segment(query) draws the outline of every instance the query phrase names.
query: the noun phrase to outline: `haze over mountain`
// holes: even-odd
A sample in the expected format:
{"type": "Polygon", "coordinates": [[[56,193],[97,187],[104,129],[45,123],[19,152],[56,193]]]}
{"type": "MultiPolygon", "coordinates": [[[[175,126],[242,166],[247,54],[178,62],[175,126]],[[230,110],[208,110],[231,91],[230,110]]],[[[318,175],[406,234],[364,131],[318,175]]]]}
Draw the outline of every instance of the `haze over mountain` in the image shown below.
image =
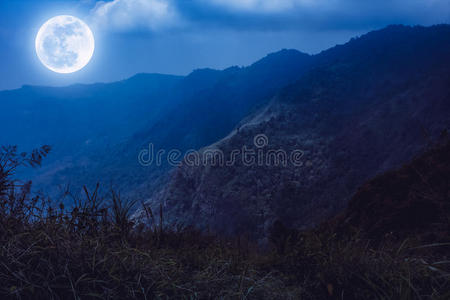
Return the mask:
{"type": "Polygon", "coordinates": [[[205,146],[223,137],[244,117],[253,109],[271,98],[282,87],[299,78],[310,64],[311,56],[292,50],[285,50],[272,54],[246,68],[233,67],[222,71],[207,69],[196,70],[186,77],[152,74],[141,74],[124,81],[111,84],[77,85],[64,88],[24,87],[18,90],[0,92],[0,98],[8,114],[1,121],[6,134],[0,137],[0,144],[16,144],[27,150],[42,144],[54,145],[53,150],[43,168],[37,171],[35,182],[39,188],[43,188],[52,195],[56,195],[56,188],[70,183],[76,191],[84,185],[93,185],[97,182],[107,185],[113,183],[117,188],[136,195],[136,189],[144,183],[144,192],[148,194],[152,187],[167,170],[167,164],[156,168],[142,167],[138,161],[138,153],[150,143],[161,149],[194,149],[205,146]]]}
{"type": "Polygon", "coordinates": [[[193,167],[186,164],[175,171],[171,181],[153,202],[163,203],[172,216],[172,220],[233,234],[247,232],[258,237],[264,236],[274,220],[281,219],[285,224],[298,228],[310,227],[343,210],[348,200],[362,183],[377,174],[399,166],[409,160],[450,126],[450,56],[450,25],[427,27],[415,27],[393,26],[365,35],[342,46],[337,46],[314,57],[314,67],[293,84],[283,89],[266,105],[243,121],[238,130],[233,132],[226,138],[203,150],[222,150],[228,162],[233,151],[245,145],[256,152],[260,149],[254,145],[254,137],[263,134],[268,138],[268,145],[263,148],[264,152],[281,149],[288,153],[300,149],[304,153],[302,166],[290,164],[244,165],[240,156],[232,167],[217,165],[208,161],[193,167]]]}
{"type": "Polygon", "coordinates": [[[0,300],[13,299],[308,299],[315,300],[346,299],[450,299],[450,0],[188,0],[0,0],[0,300]]]}
{"type": "Polygon", "coordinates": [[[107,187],[112,184],[126,195],[147,200],[153,207],[163,203],[169,220],[230,233],[249,231],[257,237],[263,237],[274,220],[279,219],[294,227],[309,227],[342,210],[359,185],[375,175],[408,161],[450,125],[449,87],[450,83],[450,25],[429,27],[392,26],[366,35],[313,56],[293,50],[285,50],[272,54],[246,68],[233,67],[221,71],[208,69],[197,70],[185,77],[154,74],[141,74],[124,81],[110,84],[78,85],[62,88],[51,88],[26,86],[17,90],[0,92],[2,111],[0,144],[17,144],[25,150],[44,144],[52,144],[53,150],[44,166],[33,175],[36,186],[56,196],[58,187],[70,183],[76,192],[85,184],[91,186],[98,182],[107,187]],[[220,149],[228,157],[233,149],[241,149],[243,145],[254,148],[254,137],[263,133],[269,142],[265,150],[303,151],[303,166],[244,166],[238,162],[233,167],[204,165],[193,167],[185,165],[173,170],[169,164],[144,166],[138,163],[138,153],[152,143],[156,149],[177,149],[183,152],[189,149],[220,149]]]}

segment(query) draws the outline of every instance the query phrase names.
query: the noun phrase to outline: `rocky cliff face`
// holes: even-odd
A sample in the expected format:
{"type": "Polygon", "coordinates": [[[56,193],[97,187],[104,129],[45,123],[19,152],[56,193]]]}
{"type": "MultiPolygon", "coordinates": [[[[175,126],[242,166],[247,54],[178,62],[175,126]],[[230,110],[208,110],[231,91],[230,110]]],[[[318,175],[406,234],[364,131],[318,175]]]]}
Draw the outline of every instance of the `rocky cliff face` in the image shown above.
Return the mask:
{"type": "Polygon", "coordinates": [[[450,26],[437,26],[428,28],[395,26],[366,35],[315,56],[315,66],[297,82],[282,90],[269,104],[247,118],[223,140],[201,150],[197,161],[188,158],[183,165],[173,172],[171,181],[149,202],[154,205],[163,204],[171,220],[228,233],[247,232],[263,238],[274,219],[281,219],[286,225],[300,228],[312,226],[343,209],[359,185],[373,176],[402,164],[418,153],[444,129],[450,127],[450,26]],[[253,150],[256,162],[246,160],[242,148],[253,150]],[[223,154],[224,163],[210,155],[211,151],[223,154]],[[286,153],[286,163],[280,158],[286,153]]]}

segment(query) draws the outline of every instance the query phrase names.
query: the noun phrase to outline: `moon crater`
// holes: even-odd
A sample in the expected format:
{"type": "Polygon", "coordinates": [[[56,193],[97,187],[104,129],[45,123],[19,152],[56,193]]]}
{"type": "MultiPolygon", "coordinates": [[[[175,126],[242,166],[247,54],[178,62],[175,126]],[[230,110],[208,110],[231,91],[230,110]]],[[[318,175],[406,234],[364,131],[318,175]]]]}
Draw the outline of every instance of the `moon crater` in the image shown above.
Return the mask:
{"type": "Polygon", "coordinates": [[[94,52],[95,44],[92,32],[86,24],[78,18],[71,16],[64,15],[52,18],[42,25],[37,35],[35,44],[36,48],[36,52],[41,62],[49,69],[58,73],[73,73],[85,67],[89,62],[94,52]]]}

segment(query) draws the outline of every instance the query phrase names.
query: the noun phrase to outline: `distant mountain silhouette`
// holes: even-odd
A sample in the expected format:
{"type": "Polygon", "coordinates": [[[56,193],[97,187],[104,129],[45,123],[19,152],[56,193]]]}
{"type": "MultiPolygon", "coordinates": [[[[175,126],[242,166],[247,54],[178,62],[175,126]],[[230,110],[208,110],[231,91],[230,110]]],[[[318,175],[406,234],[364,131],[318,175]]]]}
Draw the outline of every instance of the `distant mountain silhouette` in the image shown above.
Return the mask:
{"type": "Polygon", "coordinates": [[[233,131],[224,139],[202,150],[220,149],[229,160],[234,149],[240,149],[244,145],[255,150],[254,137],[260,134],[267,136],[269,143],[263,151],[282,149],[288,153],[300,148],[304,153],[302,166],[244,166],[239,156],[233,167],[208,164],[196,167],[185,164],[174,172],[171,181],[149,203],[156,205],[163,203],[172,220],[227,233],[248,232],[257,237],[265,237],[269,226],[279,218],[288,225],[298,228],[310,227],[341,211],[359,186],[376,175],[403,164],[419,153],[445,129],[450,127],[450,25],[427,27],[392,26],[368,34],[314,56],[313,65],[297,82],[281,90],[271,101],[243,120],[238,131],[233,131]]]}
{"type": "Polygon", "coordinates": [[[158,148],[194,149],[204,146],[224,137],[238,122],[256,107],[268,101],[278,90],[299,78],[311,64],[311,56],[294,50],[284,50],[267,56],[249,67],[234,67],[221,71],[209,69],[197,70],[185,77],[151,74],[140,74],[124,81],[110,84],[76,85],[64,88],[54,88],[26,86],[17,90],[0,92],[0,102],[6,113],[0,122],[0,126],[5,133],[0,138],[0,144],[18,144],[25,150],[44,144],[54,145],[54,149],[45,164],[35,177],[35,183],[54,194],[55,187],[70,183],[76,190],[85,184],[95,184],[98,180],[107,186],[111,183],[133,195],[140,185],[144,185],[139,191],[149,192],[158,179],[165,174],[168,167],[156,168],[140,167],[136,155],[151,142],[158,148]]]}
{"type": "Polygon", "coordinates": [[[60,186],[70,183],[73,189],[80,190],[83,185],[93,185],[99,182],[108,189],[110,184],[127,196],[143,199],[155,207],[163,204],[168,220],[226,233],[247,232],[258,238],[264,238],[273,221],[281,219],[288,227],[305,228],[313,226],[343,210],[359,186],[372,177],[400,166],[419,153],[450,125],[450,25],[429,27],[392,26],[362,36],[313,56],[293,50],[285,50],[271,54],[249,67],[233,67],[223,70],[199,69],[184,77],[154,74],[139,74],[127,80],[108,84],[78,85],[60,88],[26,86],[17,90],[0,92],[2,134],[0,144],[18,144],[24,151],[47,143],[54,149],[44,164],[34,175],[35,186],[55,196],[60,186]],[[194,167],[186,164],[174,169],[167,164],[143,167],[137,161],[139,151],[148,147],[151,142],[157,149],[185,151],[191,149],[222,150],[228,160],[233,150],[246,147],[265,151],[282,149],[287,153],[302,150],[302,165],[244,166],[239,155],[234,166],[216,166],[209,163],[194,167]],[[256,149],[253,138],[262,134],[268,139],[268,144],[256,149]]]}
{"type": "Polygon", "coordinates": [[[18,144],[23,149],[29,149],[43,143],[52,144],[58,154],[72,155],[91,142],[95,144],[112,143],[119,141],[158,116],[160,112],[176,103],[175,99],[171,98],[168,91],[174,89],[180,81],[181,77],[154,74],[141,74],[124,81],[110,84],[76,85],[67,87],[57,88],[26,86],[17,90],[0,92],[0,101],[2,109],[0,144],[18,144]]]}

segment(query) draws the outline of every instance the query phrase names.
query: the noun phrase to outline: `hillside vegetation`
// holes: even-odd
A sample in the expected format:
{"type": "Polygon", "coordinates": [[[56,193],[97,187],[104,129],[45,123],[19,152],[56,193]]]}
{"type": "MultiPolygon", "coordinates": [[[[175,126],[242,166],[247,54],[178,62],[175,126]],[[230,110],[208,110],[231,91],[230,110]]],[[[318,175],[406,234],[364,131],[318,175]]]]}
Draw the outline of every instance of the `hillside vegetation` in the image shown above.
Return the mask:
{"type": "MultiPolygon", "coordinates": [[[[130,215],[133,202],[125,201],[112,190],[106,198],[101,197],[99,187],[91,192],[86,189],[83,197],[75,199],[73,207],[68,208],[31,194],[29,184],[14,180],[15,169],[25,165],[37,166],[48,152],[47,146],[28,155],[18,154],[16,147],[3,147],[0,153],[0,292],[2,299],[206,299],[216,298],[237,299],[448,299],[450,295],[450,262],[447,256],[449,243],[425,245],[413,239],[397,241],[382,238],[374,245],[371,240],[355,232],[338,236],[330,225],[316,230],[302,232],[286,228],[281,222],[274,222],[270,236],[271,244],[264,249],[256,247],[246,236],[223,238],[183,226],[173,227],[165,225],[162,211],[158,220],[148,206],[143,206],[147,216],[141,220],[131,220],[130,215]]],[[[435,161],[427,159],[432,165],[435,161]]]]}
{"type": "Polygon", "coordinates": [[[187,163],[176,169],[169,183],[161,187],[162,191],[147,202],[155,205],[166,204],[168,217],[203,228],[211,227],[217,231],[234,234],[248,231],[263,239],[267,236],[268,228],[276,219],[282,219],[288,226],[296,228],[311,228],[342,211],[359,187],[368,180],[391,169],[396,169],[424,151],[427,146],[437,140],[442,131],[450,128],[450,25],[427,27],[392,26],[368,34],[314,56],[314,66],[296,82],[281,90],[272,101],[243,121],[240,126],[223,139],[201,150],[224,152],[225,161],[230,161],[236,151],[244,147],[267,158],[270,151],[282,151],[289,154],[299,150],[303,153],[300,166],[289,161],[285,164],[265,163],[243,164],[244,153],[240,151],[232,166],[219,164],[205,156],[203,163],[194,165],[187,163]],[[267,144],[262,147],[255,145],[255,136],[266,136],[267,144]]]}

